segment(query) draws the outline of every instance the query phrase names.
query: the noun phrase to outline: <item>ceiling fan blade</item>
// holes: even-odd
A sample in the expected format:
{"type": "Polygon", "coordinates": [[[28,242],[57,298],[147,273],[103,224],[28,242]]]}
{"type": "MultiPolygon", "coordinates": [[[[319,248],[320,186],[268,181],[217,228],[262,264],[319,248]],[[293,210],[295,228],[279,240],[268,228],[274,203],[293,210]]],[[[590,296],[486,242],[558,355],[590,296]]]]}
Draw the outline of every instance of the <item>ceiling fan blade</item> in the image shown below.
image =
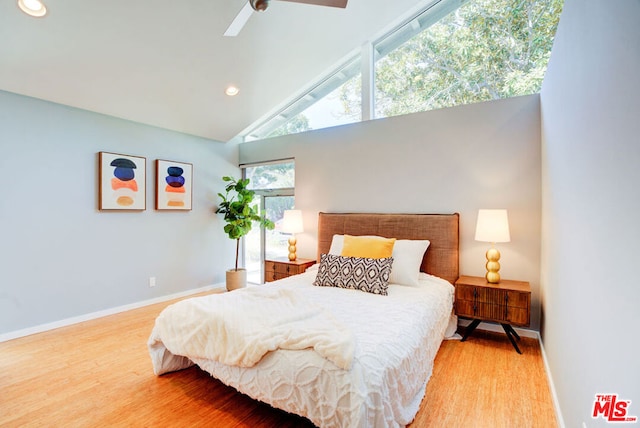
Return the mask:
{"type": "Polygon", "coordinates": [[[326,6],[342,8],[346,8],[348,0],[279,0],[282,1],[286,1],[300,3],[309,4],[313,5],[326,6]]]}
{"type": "Polygon", "coordinates": [[[234,19],[226,31],[225,30],[224,36],[231,37],[237,36],[252,15],[254,11],[249,2],[247,1],[236,17],[234,19]]]}

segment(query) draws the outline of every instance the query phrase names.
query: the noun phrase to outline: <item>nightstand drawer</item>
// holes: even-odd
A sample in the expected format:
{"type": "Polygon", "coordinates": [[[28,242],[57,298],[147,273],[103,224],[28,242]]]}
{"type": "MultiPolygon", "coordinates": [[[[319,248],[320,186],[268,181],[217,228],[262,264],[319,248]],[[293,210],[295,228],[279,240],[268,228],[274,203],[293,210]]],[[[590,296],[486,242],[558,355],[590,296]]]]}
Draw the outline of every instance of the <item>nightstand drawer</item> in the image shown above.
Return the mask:
{"type": "Polygon", "coordinates": [[[278,274],[282,274],[286,275],[290,273],[292,266],[288,264],[279,262],[269,261],[265,261],[265,269],[266,271],[278,274]]]}
{"type": "Polygon", "coordinates": [[[265,271],[265,281],[268,282],[275,281],[281,279],[286,278],[290,275],[287,274],[279,273],[271,271],[265,271]]]}
{"type": "Polygon", "coordinates": [[[270,282],[289,277],[290,276],[300,274],[305,272],[307,268],[315,263],[315,260],[305,259],[298,259],[294,261],[284,260],[265,260],[265,269],[264,273],[265,277],[265,282],[270,282]]]}
{"type": "Polygon", "coordinates": [[[530,293],[481,287],[461,285],[456,285],[456,300],[474,301],[480,303],[490,303],[494,304],[507,305],[511,307],[524,308],[528,308],[529,306],[530,293]]]}
{"type": "Polygon", "coordinates": [[[528,309],[530,305],[530,299],[531,293],[520,292],[510,291],[506,293],[508,298],[507,302],[508,306],[514,308],[521,308],[528,309]]]}
{"type": "Polygon", "coordinates": [[[458,316],[497,322],[502,323],[507,323],[515,325],[526,326],[529,324],[529,314],[527,308],[520,308],[504,305],[500,305],[462,300],[457,300],[455,306],[455,311],[458,316]]]}
{"type": "Polygon", "coordinates": [[[477,305],[473,301],[469,300],[455,300],[455,312],[457,316],[467,317],[474,318],[477,310],[477,305]]]}
{"type": "Polygon", "coordinates": [[[457,300],[474,301],[477,295],[477,288],[473,286],[460,285],[456,285],[455,290],[455,295],[457,300]]]}
{"type": "Polygon", "coordinates": [[[529,326],[530,322],[529,320],[530,318],[529,308],[520,308],[508,306],[507,310],[507,314],[506,321],[511,324],[521,326],[529,326]]]}

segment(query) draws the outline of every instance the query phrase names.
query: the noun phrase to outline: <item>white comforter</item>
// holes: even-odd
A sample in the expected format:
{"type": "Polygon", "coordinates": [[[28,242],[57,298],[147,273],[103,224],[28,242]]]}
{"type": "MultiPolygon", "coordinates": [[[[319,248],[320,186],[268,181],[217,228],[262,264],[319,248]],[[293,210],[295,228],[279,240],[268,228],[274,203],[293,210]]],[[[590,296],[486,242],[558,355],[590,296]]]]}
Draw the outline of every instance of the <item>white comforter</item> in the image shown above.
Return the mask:
{"type": "MultiPolygon", "coordinates": [[[[434,359],[451,319],[453,296],[453,286],[442,279],[422,274],[418,288],[390,284],[388,296],[378,296],[359,291],[311,285],[317,273],[312,268],[305,273],[259,287],[265,290],[283,290],[308,302],[315,308],[331,312],[335,328],[346,328],[353,336],[353,360],[348,369],[343,369],[313,349],[279,349],[268,353],[253,367],[224,364],[217,359],[200,355],[174,354],[161,331],[155,328],[149,341],[149,347],[155,372],[159,374],[188,367],[194,363],[221,381],[254,398],[286,411],[304,416],[320,427],[398,427],[410,423],[419,409],[433,366],[434,359]]],[[[208,297],[187,300],[192,303],[208,297]]],[[[224,295],[234,295],[235,291],[224,295]]]]}
{"type": "Polygon", "coordinates": [[[169,350],[172,354],[217,361],[225,364],[243,367],[253,367],[267,352],[282,349],[296,350],[312,349],[342,369],[349,369],[353,358],[354,346],[353,334],[333,317],[330,311],[314,303],[297,290],[280,287],[251,287],[224,294],[218,294],[181,301],[166,308],[157,318],[149,342],[151,350],[160,345],[169,350]]]}

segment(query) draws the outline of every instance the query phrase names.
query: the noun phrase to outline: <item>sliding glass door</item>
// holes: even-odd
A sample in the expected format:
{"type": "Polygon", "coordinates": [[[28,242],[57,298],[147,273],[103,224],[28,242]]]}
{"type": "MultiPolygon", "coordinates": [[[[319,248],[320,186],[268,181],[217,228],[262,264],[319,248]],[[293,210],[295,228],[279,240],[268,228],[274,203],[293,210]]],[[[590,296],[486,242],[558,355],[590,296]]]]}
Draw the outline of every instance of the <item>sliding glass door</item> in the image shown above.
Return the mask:
{"type": "Polygon", "coordinates": [[[244,265],[247,269],[248,281],[252,283],[264,283],[263,268],[265,259],[286,258],[288,254],[288,245],[287,241],[289,236],[281,233],[280,228],[284,210],[294,209],[294,189],[295,171],[293,159],[284,161],[264,164],[243,165],[243,177],[250,179],[250,188],[256,192],[254,201],[258,204],[260,211],[264,210],[267,218],[275,223],[275,229],[271,230],[255,227],[244,239],[244,265]]]}

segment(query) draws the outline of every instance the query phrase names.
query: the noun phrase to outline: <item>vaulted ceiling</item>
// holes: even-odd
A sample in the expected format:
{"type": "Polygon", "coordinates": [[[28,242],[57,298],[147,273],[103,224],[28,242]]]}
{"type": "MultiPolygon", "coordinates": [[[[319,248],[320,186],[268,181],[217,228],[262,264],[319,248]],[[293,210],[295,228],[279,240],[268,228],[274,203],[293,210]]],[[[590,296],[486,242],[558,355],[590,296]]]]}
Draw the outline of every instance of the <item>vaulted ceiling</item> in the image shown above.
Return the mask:
{"type": "Polygon", "coordinates": [[[283,105],[303,88],[336,65],[349,54],[414,11],[433,1],[415,0],[349,0],[346,9],[273,1],[266,12],[254,13],[237,38],[224,37],[223,33],[247,0],[45,0],[49,13],[45,18],[32,18],[19,11],[15,0],[0,1],[0,89],[11,92],[224,142],[229,141],[258,120],[283,105]],[[241,88],[236,97],[225,96],[224,90],[231,83],[241,88]]]}

